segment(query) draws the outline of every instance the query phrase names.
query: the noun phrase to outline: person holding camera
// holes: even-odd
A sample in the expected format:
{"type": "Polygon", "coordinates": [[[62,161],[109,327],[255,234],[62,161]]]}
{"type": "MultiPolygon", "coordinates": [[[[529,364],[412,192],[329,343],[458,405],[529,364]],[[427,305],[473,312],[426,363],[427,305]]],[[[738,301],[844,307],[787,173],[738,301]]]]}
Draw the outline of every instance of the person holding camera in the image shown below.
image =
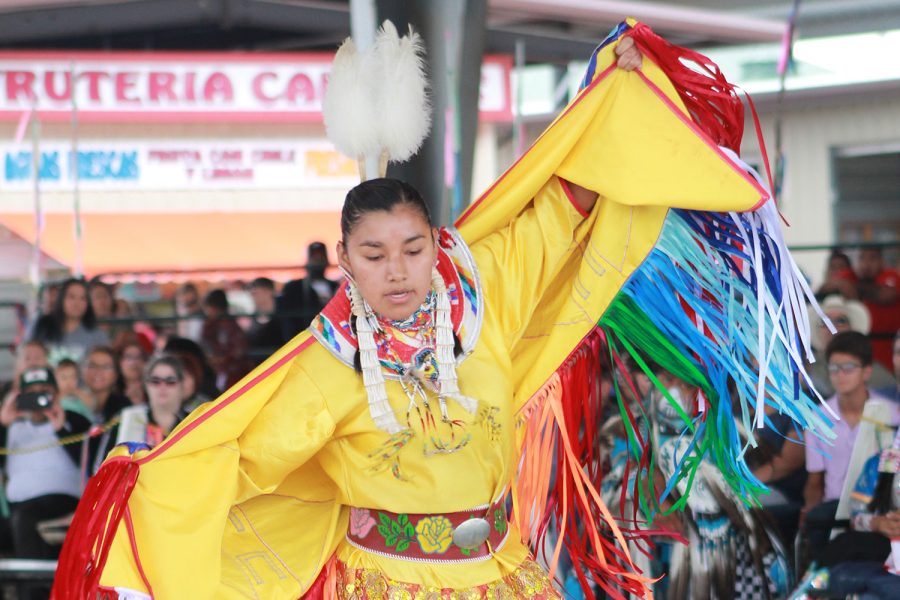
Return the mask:
{"type": "Polygon", "coordinates": [[[58,518],[74,511],[82,492],[82,474],[79,466],[81,444],[61,445],[60,440],[66,437],[87,432],[91,424],[84,416],[63,409],[58,396],[58,390],[53,373],[48,367],[26,369],[20,376],[20,394],[6,398],[0,411],[0,423],[7,428],[7,475],[6,494],[10,503],[10,518],[15,556],[21,558],[55,559],[60,549],[50,546],[40,535],[36,526],[42,521],[58,518]]]}

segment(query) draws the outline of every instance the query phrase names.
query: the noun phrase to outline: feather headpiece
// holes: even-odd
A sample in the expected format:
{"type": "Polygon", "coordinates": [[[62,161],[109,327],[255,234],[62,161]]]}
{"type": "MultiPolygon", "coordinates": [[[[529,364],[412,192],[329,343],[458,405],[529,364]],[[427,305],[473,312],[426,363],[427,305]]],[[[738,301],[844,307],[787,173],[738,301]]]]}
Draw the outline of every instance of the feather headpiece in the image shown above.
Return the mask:
{"type": "Polygon", "coordinates": [[[410,28],[406,36],[401,37],[391,21],[385,21],[377,34],[374,45],[367,51],[358,50],[352,39],[347,37],[335,56],[323,103],[323,116],[328,137],[343,154],[359,161],[362,180],[385,175],[388,161],[401,162],[409,159],[421,146],[430,129],[431,119],[421,37],[410,28]],[[371,164],[374,157],[378,159],[378,173],[366,171],[365,163],[371,164]]]}

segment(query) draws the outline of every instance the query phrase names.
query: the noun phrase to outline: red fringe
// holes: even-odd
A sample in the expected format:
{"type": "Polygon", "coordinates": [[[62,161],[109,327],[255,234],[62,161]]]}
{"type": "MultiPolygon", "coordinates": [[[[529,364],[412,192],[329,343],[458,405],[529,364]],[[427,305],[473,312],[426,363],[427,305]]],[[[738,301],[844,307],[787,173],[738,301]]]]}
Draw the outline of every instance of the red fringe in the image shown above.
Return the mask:
{"type": "Polygon", "coordinates": [[[99,581],[118,527],[138,477],[139,466],[128,457],[117,457],[106,461],[96,475],[90,479],[72,521],[62,549],[50,600],[83,600],[87,598],[95,598],[100,591],[99,581]]]}
{"type": "Polygon", "coordinates": [[[523,535],[533,540],[543,539],[552,525],[558,535],[558,543],[550,560],[551,574],[555,571],[560,551],[564,547],[572,560],[576,575],[587,597],[594,598],[590,583],[591,579],[611,597],[625,599],[625,592],[648,598],[650,580],[639,574],[629,554],[628,541],[644,537],[646,532],[619,529],[618,519],[606,507],[599,495],[604,466],[599,459],[601,442],[599,429],[603,406],[600,376],[604,369],[601,362],[602,340],[600,331],[595,331],[587,337],[545,386],[525,408],[521,416],[525,422],[521,469],[515,485],[516,521],[523,535]],[[551,479],[548,459],[554,461],[555,477],[551,479]]]}
{"type": "Polygon", "coordinates": [[[573,563],[576,575],[589,598],[593,598],[587,574],[612,598],[624,598],[622,590],[644,596],[646,590],[642,581],[631,576],[635,570],[627,549],[619,547],[611,537],[604,513],[590,496],[576,493],[578,483],[573,476],[573,468],[586,474],[590,486],[599,491],[602,483],[602,465],[599,459],[600,440],[598,429],[603,409],[603,399],[601,395],[601,376],[605,369],[601,362],[601,337],[593,332],[559,372],[562,385],[562,402],[564,429],[578,464],[572,466],[570,456],[560,448],[556,453],[556,479],[550,509],[557,511],[553,517],[565,547],[573,563]],[[559,511],[560,499],[569,499],[570,506],[559,511]],[[590,527],[596,532],[602,527],[599,537],[584,529],[590,527]]]}
{"type": "Polygon", "coordinates": [[[646,521],[637,517],[638,486],[643,486],[645,493],[653,494],[652,481],[645,476],[650,472],[648,440],[644,437],[627,400],[621,403],[641,449],[639,463],[633,466],[630,458],[626,468],[636,467],[638,472],[631,490],[625,483],[631,479],[626,470],[617,514],[612,513],[598,495],[607,466],[602,455],[600,430],[604,406],[601,376],[606,372],[623,375],[634,396],[639,396],[620,356],[613,350],[611,359],[619,369],[613,369],[603,357],[609,349],[604,331],[597,327],[582,343],[520,412],[519,425],[522,429],[521,463],[513,489],[515,505],[514,519],[523,537],[537,547],[552,527],[559,536],[552,558],[545,556],[553,576],[563,547],[573,561],[574,572],[587,598],[593,598],[592,581],[611,598],[624,599],[628,593],[647,598],[652,596],[650,590],[651,579],[639,573],[630,555],[629,542],[645,555],[651,551],[653,537],[670,537],[685,544],[684,539],[668,530],[649,527],[646,521]],[[633,513],[626,516],[625,501],[629,491],[633,496],[633,513]]]}
{"type": "Polygon", "coordinates": [[[694,121],[718,144],[739,153],[744,126],[744,106],[736,91],[735,86],[728,82],[718,67],[709,58],[695,51],[674,45],[657,35],[645,24],[640,22],[623,35],[631,35],[640,51],[660,67],[672,82],[694,121]],[[703,72],[698,72],[686,65],[686,60],[696,64],[703,72]]]}

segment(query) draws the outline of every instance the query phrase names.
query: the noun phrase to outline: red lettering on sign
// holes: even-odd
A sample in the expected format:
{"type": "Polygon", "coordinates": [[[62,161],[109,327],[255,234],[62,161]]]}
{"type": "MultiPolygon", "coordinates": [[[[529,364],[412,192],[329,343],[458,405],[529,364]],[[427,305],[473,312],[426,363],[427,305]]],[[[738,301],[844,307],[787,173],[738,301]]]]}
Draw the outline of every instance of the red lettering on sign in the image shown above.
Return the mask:
{"type": "Polygon", "coordinates": [[[214,102],[217,98],[224,102],[232,102],[234,93],[231,82],[227,75],[221,72],[214,72],[207,80],[204,86],[203,93],[204,100],[208,102],[214,102]]]}
{"type": "Polygon", "coordinates": [[[195,87],[196,73],[192,72],[187,72],[185,75],[185,83],[184,87],[185,95],[185,100],[192,102],[196,99],[195,92],[195,87]]]}
{"type": "Polygon", "coordinates": [[[294,161],[294,150],[256,150],[253,154],[253,162],[271,162],[290,163],[294,161]]]}
{"type": "Polygon", "coordinates": [[[311,79],[305,74],[300,73],[293,76],[288,83],[285,92],[285,98],[295,105],[299,96],[302,100],[306,103],[311,103],[315,98],[315,89],[311,79]]]}
{"type": "Polygon", "coordinates": [[[276,73],[268,71],[260,73],[253,78],[252,83],[252,90],[255,98],[256,98],[262,102],[269,103],[274,102],[277,98],[277,96],[269,95],[264,91],[263,87],[265,79],[272,79],[276,78],[276,73]]]}
{"type": "Polygon", "coordinates": [[[213,150],[210,154],[212,162],[217,163],[237,162],[239,163],[243,161],[243,154],[241,150],[213,150]]]}
{"type": "Polygon", "coordinates": [[[35,74],[27,71],[8,71],[6,74],[6,99],[12,101],[19,100],[20,94],[23,100],[31,100],[35,97],[33,88],[33,84],[35,79],[35,74]]]}
{"type": "Polygon", "coordinates": [[[71,99],[71,85],[72,79],[70,71],[62,73],[51,71],[44,72],[44,87],[47,95],[50,99],[60,101],[71,99]],[[62,75],[63,89],[61,92],[57,90],[56,81],[59,75],[62,75]]]}
{"type": "Polygon", "coordinates": [[[119,72],[115,74],[115,97],[117,101],[125,103],[140,103],[140,99],[130,95],[134,90],[136,82],[137,73],[131,72],[119,72]]]}
{"type": "Polygon", "coordinates": [[[251,168],[238,169],[218,168],[204,169],[204,178],[210,180],[228,179],[231,180],[253,180],[253,169],[251,168]]]}
{"type": "Polygon", "coordinates": [[[176,162],[181,161],[199,163],[201,160],[201,153],[198,151],[184,150],[150,150],[148,153],[148,159],[160,162],[176,162]]]}
{"type": "Polygon", "coordinates": [[[100,93],[99,86],[101,78],[108,78],[109,76],[107,72],[93,71],[84,71],[78,76],[87,80],[89,93],[89,99],[94,102],[100,102],[100,93]]]}
{"type": "Polygon", "coordinates": [[[163,99],[170,101],[177,100],[177,96],[173,88],[176,78],[174,73],[168,72],[158,72],[154,71],[149,73],[148,78],[148,94],[150,102],[158,102],[163,99]]]}

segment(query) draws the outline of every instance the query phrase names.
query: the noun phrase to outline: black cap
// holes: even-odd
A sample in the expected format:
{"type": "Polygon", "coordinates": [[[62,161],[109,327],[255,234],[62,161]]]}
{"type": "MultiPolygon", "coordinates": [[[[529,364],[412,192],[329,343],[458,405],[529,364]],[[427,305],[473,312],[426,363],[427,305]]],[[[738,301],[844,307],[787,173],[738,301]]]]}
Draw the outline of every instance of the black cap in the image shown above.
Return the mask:
{"type": "Polygon", "coordinates": [[[20,377],[20,388],[23,390],[32,385],[45,384],[49,384],[55,389],[58,387],[53,373],[49,368],[40,367],[25,370],[20,377]]]}

